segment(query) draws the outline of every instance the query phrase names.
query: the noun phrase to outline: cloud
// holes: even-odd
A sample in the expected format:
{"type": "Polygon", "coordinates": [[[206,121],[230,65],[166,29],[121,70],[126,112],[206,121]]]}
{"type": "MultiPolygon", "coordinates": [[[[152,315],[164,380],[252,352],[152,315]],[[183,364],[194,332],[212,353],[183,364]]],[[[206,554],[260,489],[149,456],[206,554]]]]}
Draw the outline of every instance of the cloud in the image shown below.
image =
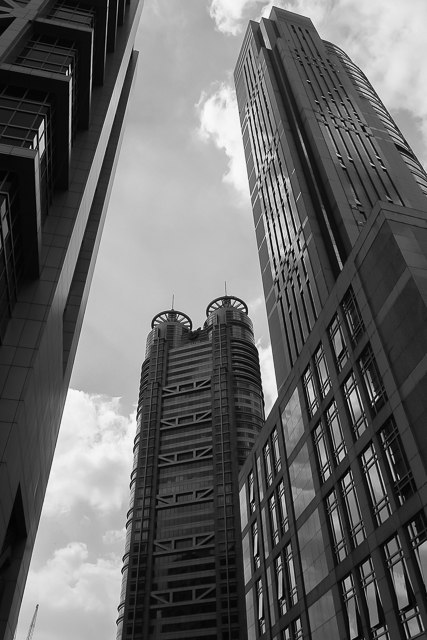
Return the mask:
{"type": "Polygon", "coordinates": [[[119,398],[109,398],[105,396],[93,395],[70,389],[68,394],[44,506],[44,515],[51,516],[69,512],[77,503],[85,503],[100,513],[108,514],[118,508],[129,499],[129,479],[132,461],[133,438],[135,433],[134,416],[125,417],[119,414],[119,398]]]}
{"type": "MultiPolygon", "coordinates": [[[[424,26],[427,22],[427,3],[423,0],[408,0],[404,12],[400,3],[387,0],[288,0],[280,0],[212,0],[208,9],[218,30],[227,35],[236,35],[245,28],[249,18],[257,21],[269,15],[272,7],[277,6],[310,17],[322,38],[333,42],[345,50],[355,63],[359,65],[370,80],[389,110],[405,109],[418,119],[418,126],[427,143],[427,103],[425,99],[425,87],[427,83],[427,66],[419,62],[425,58],[425,31],[424,26]]],[[[423,160],[427,162],[427,153],[423,160]]]]}
{"type": "Polygon", "coordinates": [[[214,83],[209,91],[203,91],[196,106],[200,122],[198,132],[199,138],[205,142],[212,141],[218,148],[224,151],[228,158],[228,170],[223,177],[223,182],[233,185],[246,205],[249,197],[247,176],[236,97],[235,91],[230,82],[214,83]]]}
{"type": "Polygon", "coordinates": [[[256,344],[259,354],[261,374],[264,394],[266,416],[268,415],[273,405],[277,398],[277,389],[271,345],[270,343],[265,347],[261,345],[262,339],[259,339],[256,344]]]}
{"type": "Polygon", "coordinates": [[[236,35],[242,31],[242,21],[252,7],[263,2],[263,0],[211,0],[209,7],[209,14],[214,20],[218,30],[227,35],[236,35]]]}
{"type": "Polygon", "coordinates": [[[54,610],[98,613],[116,609],[118,598],[118,585],[120,578],[121,559],[113,554],[103,557],[99,557],[93,562],[88,561],[89,553],[87,545],[81,542],[71,542],[65,547],[54,551],[53,555],[39,571],[30,570],[27,597],[38,601],[42,595],[43,603],[49,603],[49,607],[54,610]]]}
{"type": "Polygon", "coordinates": [[[105,533],[102,538],[104,544],[113,544],[117,542],[121,542],[125,540],[126,536],[126,528],[124,527],[119,530],[110,530],[105,533]]]}

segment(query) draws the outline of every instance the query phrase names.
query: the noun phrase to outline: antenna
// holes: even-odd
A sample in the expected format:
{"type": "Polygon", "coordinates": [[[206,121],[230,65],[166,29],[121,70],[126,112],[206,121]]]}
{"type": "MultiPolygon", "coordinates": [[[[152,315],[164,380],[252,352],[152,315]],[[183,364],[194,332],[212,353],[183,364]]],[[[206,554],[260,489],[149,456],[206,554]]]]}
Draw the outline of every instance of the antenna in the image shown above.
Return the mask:
{"type": "Polygon", "coordinates": [[[225,296],[227,296],[227,284],[225,280],[225,296]]]}
{"type": "Polygon", "coordinates": [[[172,296],[172,305],[171,309],[174,310],[174,293],[172,296]]]}
{"type": "Polygon", "coordinates": [[[35,610],[31,623],[27,637],[27,640],[31,640],[33,636],[36,620],[39,606],[37,603],[35,610]]]}

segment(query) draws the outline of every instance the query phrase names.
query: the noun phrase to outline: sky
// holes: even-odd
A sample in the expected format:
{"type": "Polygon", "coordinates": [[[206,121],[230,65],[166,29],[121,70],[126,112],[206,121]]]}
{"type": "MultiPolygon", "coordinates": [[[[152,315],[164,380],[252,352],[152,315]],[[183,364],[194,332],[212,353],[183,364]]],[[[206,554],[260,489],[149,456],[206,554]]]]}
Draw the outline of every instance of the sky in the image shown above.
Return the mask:
{"type": "Polygon", "coordinates": [[[248,20],[267,17],[273,4],[310,17],[322,37],[342,47],[365,72],[423,164],[427,165],[427,77],[425,33],[427,3],[423,0],[301,0],[271,2],[249,0],[146,0],[135,46],[140,53],[138,72],[129,107],[126,129],[60,433],[15,640],[25,640],[36,604],[40,606],[33,640],[114,640],[131,466],[139,376],[151,320],[159,312],[169,309],[174,295],[175,308],[192,317],[194,328],[203,325],[208,302],[223,294],[226,280],[228,293],[247,301],[259,346],[267,408],[271,407],[276,393],[251,212],[232,75],[248,20]]]}

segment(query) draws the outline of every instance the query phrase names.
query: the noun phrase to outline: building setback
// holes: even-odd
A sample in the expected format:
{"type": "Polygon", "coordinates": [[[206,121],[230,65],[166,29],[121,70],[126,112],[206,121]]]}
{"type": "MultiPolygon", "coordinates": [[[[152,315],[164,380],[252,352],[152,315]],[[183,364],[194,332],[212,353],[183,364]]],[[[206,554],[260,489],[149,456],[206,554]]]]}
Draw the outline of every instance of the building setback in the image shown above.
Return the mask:
{"type": "Polygon", "coordinates": [[[142,366],[129,510],[117,633],[117,640],[163,640],[189,638],[208,640],[246,639],[243,574],[238,496],[238,473],[250,451],[263,424],[264,410],[258,355],[246,304],[237,298],[224,295],[208,305],[204,327],[193,331],[191,320],[184,314],[172,309],[159,314],[154,318],[147,342],[146,357],[142,366]]]}
{"type": "Polygon", "coordinates": [[[66,396],[122,137],[125,112],[137,62],[133,45],[143,0],[82,0],[20,0],[9,2],[3,2],[0,25],[0,440],[0,638],[13,639],[66,396]]]}
{"type": "Polygon", "coordinates": [[[341,49],[321,39],[308,18],[274,8],[268,20],[249,24],[235,72],[237,94],[279,396],[253,450],[240,473],[240,491],[248,638],[333,640],[425,638],[427,622],[426,412],[427,402],[427,175],[367,79],[341,49]]]}

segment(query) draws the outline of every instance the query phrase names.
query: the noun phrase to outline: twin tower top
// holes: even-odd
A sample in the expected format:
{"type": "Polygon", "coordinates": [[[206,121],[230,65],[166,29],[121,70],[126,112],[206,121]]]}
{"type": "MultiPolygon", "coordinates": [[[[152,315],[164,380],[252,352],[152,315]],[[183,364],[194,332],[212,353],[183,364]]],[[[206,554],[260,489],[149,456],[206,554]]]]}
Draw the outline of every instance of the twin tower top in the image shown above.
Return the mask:
{"type": "MultiPolygon", "coordinates": [[[[207,306],[206,313],[207,320],[212,314],[219,313],[223,313],[232,308],[247,315],[248,313],[248,308],[245,302],[237,297],[225,295],[215,299],[207,306]]],[[[190,331],[192,330],[192,321],[187,315],[172,308],[172,309],[161,312],[154,317],[151,324],[151,328],[154,329],[165,323],[177,323],[181,324],[190,331]]]]}

